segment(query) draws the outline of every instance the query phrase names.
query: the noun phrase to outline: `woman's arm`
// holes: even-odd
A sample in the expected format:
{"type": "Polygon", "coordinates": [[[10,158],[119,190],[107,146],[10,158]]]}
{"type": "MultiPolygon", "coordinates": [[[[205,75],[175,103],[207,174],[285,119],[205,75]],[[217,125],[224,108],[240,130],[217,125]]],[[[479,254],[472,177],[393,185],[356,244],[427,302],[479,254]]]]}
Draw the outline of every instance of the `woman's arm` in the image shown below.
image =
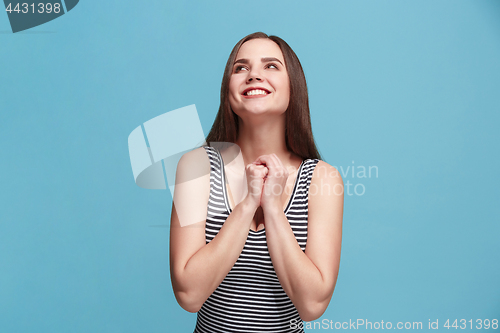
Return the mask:
{"type": "Polygon", "coordinates": [[[283,288],[294,304],[303,320],[310,321],[321,317],[330,302],[335,286],[339,269],[341,245],[343,206],[343,181],[337,170],[323,161],[319,161],[313,173],[309,191],[308,228],[308,235],[305,254],[300,248],[287,219],[280,206],[276,205],[263,206],[268,248],[276,273],[283,288]]]}
{"type": "Polygon", "coordinates": [[[238,258],[244,246],[248,233],[249,228],[257,207],[252,197],[248,196],[236,206],[223,225],[219,232],[210,243],[206,244],[205,235],[205,223],[210,187],[210,164],[204,148],[200,148],[184,155],[179,162],[177,169],[176,184],[171,218],[170,245],[170,267],[172,284],[175,296],[181,307],[190,312],[197,312],[206,300],[223,280],[238,258]]]}

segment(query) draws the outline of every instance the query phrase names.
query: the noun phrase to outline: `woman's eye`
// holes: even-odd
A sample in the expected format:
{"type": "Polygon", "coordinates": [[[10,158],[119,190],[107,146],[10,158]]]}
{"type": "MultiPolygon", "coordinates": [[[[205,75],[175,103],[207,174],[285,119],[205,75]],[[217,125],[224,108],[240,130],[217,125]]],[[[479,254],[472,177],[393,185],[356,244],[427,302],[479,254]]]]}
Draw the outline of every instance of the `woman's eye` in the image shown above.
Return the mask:
{"type": "Polygon", "coordinates": [[[273,64],[269,64],[268,63],[267,68],[271,68],[278,69],[277,65],[273,64]]]}
{"type": "Polygon", "coordinates": [[[235,71],[236,73],[242,70],[246,70],[247,69],[243,66],[237,66],[235,69],[235,71]]]}

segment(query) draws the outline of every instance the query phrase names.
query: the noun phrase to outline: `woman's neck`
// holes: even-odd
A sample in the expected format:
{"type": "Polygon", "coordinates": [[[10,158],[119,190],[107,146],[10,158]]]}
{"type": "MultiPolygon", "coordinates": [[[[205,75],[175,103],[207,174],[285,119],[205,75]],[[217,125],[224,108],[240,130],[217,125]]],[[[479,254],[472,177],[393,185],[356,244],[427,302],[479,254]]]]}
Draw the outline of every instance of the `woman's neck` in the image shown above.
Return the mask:
{"type": "Polygon", "coordinates": [[[255,161],[260,155],[276,154],[281,161],[285,164],[292,164],[292,153],[289,152],[286,147],[285,134],[285,118],[284,114],[276,121],[268,121],[257,124],[249,124],[239,119],[239,134],[236,144],[240,147],[245,164],[246,165],[255,161]]]}

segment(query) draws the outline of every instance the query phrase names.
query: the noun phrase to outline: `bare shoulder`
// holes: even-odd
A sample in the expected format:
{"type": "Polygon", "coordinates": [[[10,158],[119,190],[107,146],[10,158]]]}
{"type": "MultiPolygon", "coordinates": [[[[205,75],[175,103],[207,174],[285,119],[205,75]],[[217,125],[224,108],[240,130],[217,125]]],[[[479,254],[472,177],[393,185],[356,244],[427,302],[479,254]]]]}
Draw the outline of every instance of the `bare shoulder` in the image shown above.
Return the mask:
{"type": "Polygon", "coordinates": [[[340,172],[334,167],[325,162],[320,160],[314,169],[308,194],[309,204],[309,215],[313,221],[317,215],[323,218],[327,216],[334,215],[342,210],[344,198],[344,184],[340,172]]]}
{"type": "Polygon", "coordinates": [[[207,153],[203,147],[200,147],[184,154],[180,159],[177,166],[174,192],[172,216],[172,227],[193,225],[202,227],[206,218],[207,212],[207,206],[209,198],[210,186],[210,162],[207,153]]]}
{"type": "Polygon", "coordinates": [[[311,242],[317,244],[310,246],[308,239],[309,253],[314,252],[319,257],[325,254],[321,254],[325,249],[326,243],[330,244],[334,238],[338,240],[335,246],[339,246],[340,242],[343,214],[344,192],[344,184],[340,172],[334,167],[323,161],[319,161],[314,170],[309,190],[309,208],[308,212],[309,222],[309,230],[311,242]]]}
{"type": "Polygon", "coordinates": [[[340,172],[336,168],[325,162],[321,160],[319,160],[313,172],[311,183],[311,185],[314,184],[320,185],[325,184],[338,188],[338,190],[343,189],[343,181],[340,172]]]}
{"type": "Polygon", "coordinates": [[[179,162],[180,165],[182,162],[184,167],[188,164],[196,164],[202,162],[209,162],[209,159],[206,151],[204,147],[199,147],[183,154],[179,162]]]}
{"type": "Polygon", "coordinates": [[[176,184],[197,178],[206,175],[210,173],[210,163],[208,155],[204,147],[199,147],[184,154],[180,159],[177,166],[176,175],[176,184]]]}

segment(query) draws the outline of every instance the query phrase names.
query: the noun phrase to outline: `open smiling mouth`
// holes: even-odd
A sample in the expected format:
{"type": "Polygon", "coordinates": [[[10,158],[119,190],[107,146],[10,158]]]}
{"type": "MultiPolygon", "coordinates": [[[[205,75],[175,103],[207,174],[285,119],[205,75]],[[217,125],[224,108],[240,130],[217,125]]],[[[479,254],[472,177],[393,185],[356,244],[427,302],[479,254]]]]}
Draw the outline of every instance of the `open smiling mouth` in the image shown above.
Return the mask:
{"type": "Polygon", "coordinates": [[[257,97],[265,96],[271,93],[271,92],[266,89],[260,88],[248,88],[250,89],[246,89],[242,94],[243,96],[250,97],[254,96],[257,97]]]}

